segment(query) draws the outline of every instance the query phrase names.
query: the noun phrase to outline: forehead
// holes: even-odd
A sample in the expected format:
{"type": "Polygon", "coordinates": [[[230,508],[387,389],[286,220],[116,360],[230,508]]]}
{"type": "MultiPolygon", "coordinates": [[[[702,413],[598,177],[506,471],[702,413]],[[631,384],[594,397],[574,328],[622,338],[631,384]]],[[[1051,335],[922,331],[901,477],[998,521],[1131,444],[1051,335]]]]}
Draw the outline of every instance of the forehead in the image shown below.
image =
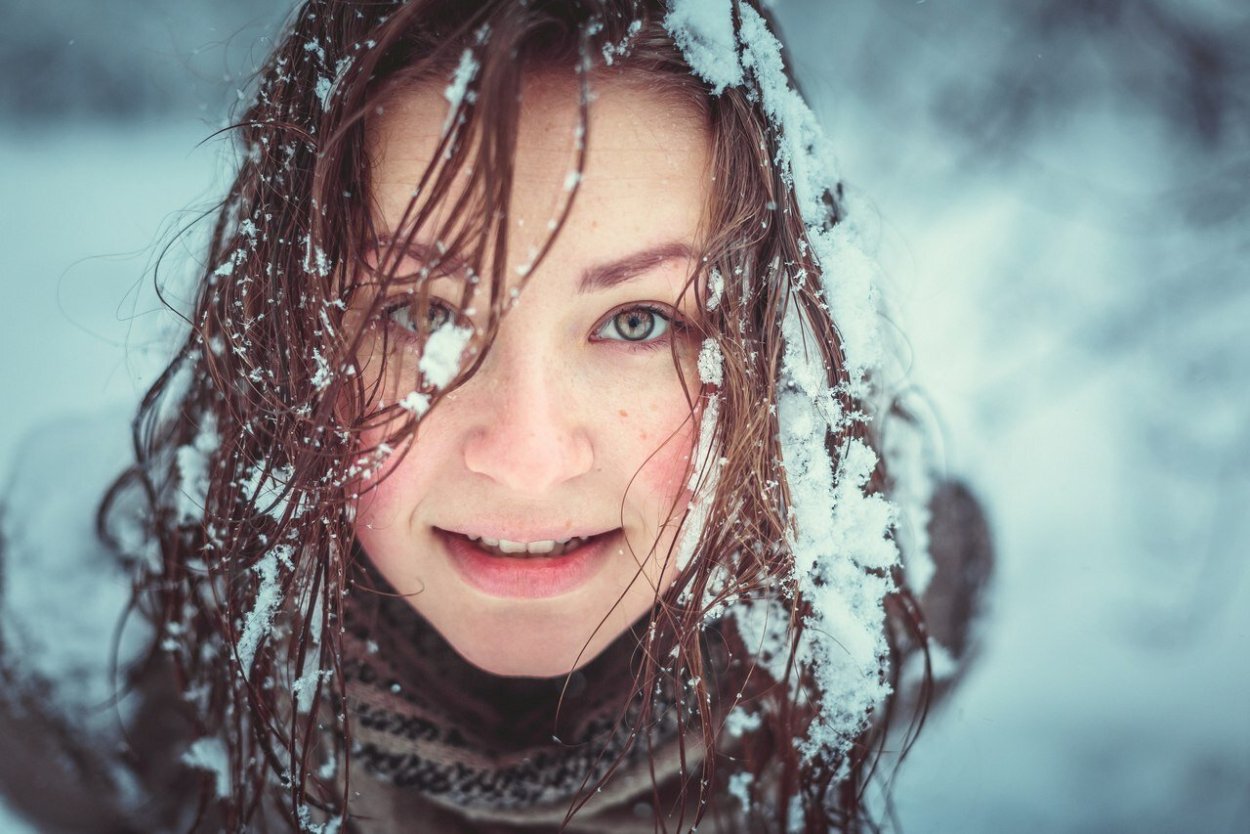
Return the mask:
{"type": "MultiPolygon", "coordinates": [[[[586,129],[586,159],[573,212],[593,212],[599,222],[609,218],[615,226],[642,226],[685,221],[694,201],[701,212],[707,198],[710,140],[705,115],[699,108],[672,95],[658,95],[638,82],[619,78],[599,78],[593,82],[586,129]]],[[[576,165],[579,136],[579,87],[572,77],[532,72],[523,79],[516,153],[513,165],[512,224],[542,225],[557,212],[576,165]]],[[[381,113],[370,121],[368,133],[374,195],[382,229],[393,230],[389,222],[400,217],[436,152],[447,115],[446,82],[420,84],[390,96],[381,113]]],[[[453,197],[468,179],[466,170],[459,175],[449,197],[453,197]]]]}

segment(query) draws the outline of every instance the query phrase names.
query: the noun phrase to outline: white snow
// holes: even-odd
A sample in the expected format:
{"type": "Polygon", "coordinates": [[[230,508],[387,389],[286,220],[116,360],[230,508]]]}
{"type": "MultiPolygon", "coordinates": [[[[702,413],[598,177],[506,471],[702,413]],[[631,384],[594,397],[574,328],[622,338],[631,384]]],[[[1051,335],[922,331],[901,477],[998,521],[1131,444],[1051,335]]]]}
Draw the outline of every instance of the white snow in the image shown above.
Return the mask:
{"type": "Polygon", "coordinates": [[[418,368],[429,385],[437,389],[442,389],[451,383],[459,372],[464,351],[473,335],[473,329],[469,327],[458,327],[449,321],[428,336],[418,364],[418,368]]]}
{"type": "Polygon", "coordinates": [[[421,418],[429,410],[430,404],[430,396],[416,391],[407,393],[399,403],[400,407],[412,413],[417,419],[421,418]]]}
{"type": "Polygon", "coordinates": [[[323,822],[317,822],[312,819],[312,813],[307,806],[300,806],[298,814],[300,829],[303,834],[338,834],[341,824],[341,819],[336,816],[323,822]]]}
{"type": "Polygon", "coordinates": [[[695,556],[698,541],[703,532],[718,483],[720,466],[712,462],[713,455],[719,455],[715,442],[715,432],[719,411],[719,398],[713,394],[706,397],[704,401],[692,470],[687,487],[693,493],[682,530],[677,557],[677,567],[683,571],[695,556]]]}
{"type": "Polygon", "coordinates": [[[714,269],[709,271],[708,280],[708,290],[706,304],[707,310],[714,310],[719,304],[724,292],[724,279],[718,270],[714,269]]]}
{"type": "Polygon", "coordinates": [[[750,793],[749,795],[750,785],[753,780],[753,775],[747,772],[739,772],[733,774],[730,778],[727,785],[727,789],[730,795],[737,799],[741,808],[745,811],[751,809],[750,793]]]}
{"type": "Polygon", "coordinates": [[[706,385],[720,386],[723,382],[723,357],[715,339],[709,338],[704,341],[701,347],[697,362],[698,369],[701,382],[706,385]]]}
{"type": "Polygon", "coordinates": [[[297,710],[302,713],[306,713],[310,711],[319,681],[324,683],[330,676],[330,670],[319,670],[311,658],[304,671],[292,684],[291,689],[297,710]]]}
{"type": "Polygon", "coordinates": [[[318,390],[323,390],[331,384],[333,377],[329,364],[317,348],[313,348],[313,357],[315,369],[314,374],[311,380],[312,385],[318,390]]]}
{"type": "Polygon", "coordinates": [[[230,795],[230,771],[225,747],[220,739],[206,737],[195,740],[184,753],[182,758],[183,762],[194,768],[205,771],[213,775],[216,794],[220,799],[230,795]]]}
{"type": "Polygon", "coordinates": [[[315,84],[314,92],[324,110],[328,107],[329,98],[333,84],[333,80],[325,76],[319,76],[315,84]]]}
{"type": "MultiPolygon", "coordinates": [[[[777,397],[782,457],[791,498],[790,542],[799,590],[813,607],[796,655],[814,673],[821,695],[821,714],[802,747],[807,756],[845,753],[877,704],[890,694],[882,673],[887,657],[883,601],[893,583],[869,571],[887,571],[899,558],[891,533],[896,511],[883,497],[863,492],[877,456],[866,444],[852,439],[843,447],[836,474],[825,442],[829,432],[842,430],[844,414],[838,409],[811,328],[792,303],[783,313],[785,389],[777,397]]],[[[827,209],[821,197],[838,182],[822,132],[812,112],[786,79],[779,42],[754,8],[737,5],[741,29],[736,43],[732,3],[685,0],[675,3],[665,23],[693,69],[720,93],[724,87],[753,81],[765,111],[782,139],[775,158],[782,180],[791,186],[822,274],[824,294],[843,340],[851,393],[867,395],[866,380],[885,356],[877,335],[881,312],[874,266],[862,253],[849,222],[827,230],[827,209]]],[[[708,358],[706,342],[699,360],[701,378],[720,377],[719,353],[708,358]]]]}
{"type": "Polygon", "coordinates": [[[466,48],[462,54],[451,81],[444,91],[444,97],[448,103],[448,112],[443,125],[442,131],[445,135],[451,128],[457,112],[465,98],[468,87],[480,69],[479,63],[474,56],[472,49],[466,48]]]}
{"type": "Polygon", "coordinates": [[[289,545],[278,545],[263,556],[253,569],[260,578],[252,609],[245,618],[238,638],[237,652],[241,668],[249,671],[262,640],[270,634],[275,614],[282,601],[280,582],[280,565],[289,565],[293,551],[289,545]]]}
{"type": "Polygon", "coordinates": [[[754,662],[758,663],[760,668],[776,680],[784,679],[789,653],[790,618],[788,610],[777,600],[772,598],[738,606],[734,612],[735,623],[754,662]]]}
{"type": "Polygon", "coordinates": [[[315,83],[314,92],[320,103],[323,110],[329,109],[331,97],[335,88],[350,67],[353,60],[352,56],[347,56],[338,60],[334,68],[333,77],[326,75],[320,75],[315,83]]]}
{"type": "Polygon", "coordinates": [[[732,23],[733,0],[672,0],[664,24],[694,70],[717,94],[727,87],[740,84],[743,78],[743,70],[738,55],[738,46],[732,23]]]}
{"type": "MultiPolygon", "coordinates": [[[[329,669],[321,670],[319,664],[319,656],[322,638],[323,612],[322,601],[319,596],[313,606],[309,623],[310,643],[304,659],[304,669],[291,686],[297,711],[305,714],[311,710],[318,683],[329,680],[333,671],[329,669]]],[[[300,610],[306,610],[307,606],[300,604],[300,610]]]]}
{"type": "Polygon", "coordinates": [[[237,265],[241,264],[246,257],[246,251],[241,248],[233,251],[228,258],[224,261],[213,271],[212,276],[214,278],[228,277],[232,274],[237,265]]]}
{"type": "Polygon", "coordinates": [[[201,416],[201,424],[191,444],[179,447],[176,452],[176,464],[179,480],[179,488],[175,508],[179,525],[202,521],[206,503],[212,454],[217,450],[220,444],[215,415],[208,411],[201,416]]]}
{"type": "Polygon", "coordinates": [[[729,711],[725,718],[724,729],[731,737],[740,737],[745,733],[756,729],[762,724],[762,718],[759,712],[747,712],[743,706],[739,704],[729,711]]]}
{"type": "Polygon", "coordinates": [[[324,278],[330,274],[332,267],[328,257],[320,245],[313,243],[310,236],[306,235],[302,237],[305,247],[305,253],[302,267],[310,274],[324,278]]]}

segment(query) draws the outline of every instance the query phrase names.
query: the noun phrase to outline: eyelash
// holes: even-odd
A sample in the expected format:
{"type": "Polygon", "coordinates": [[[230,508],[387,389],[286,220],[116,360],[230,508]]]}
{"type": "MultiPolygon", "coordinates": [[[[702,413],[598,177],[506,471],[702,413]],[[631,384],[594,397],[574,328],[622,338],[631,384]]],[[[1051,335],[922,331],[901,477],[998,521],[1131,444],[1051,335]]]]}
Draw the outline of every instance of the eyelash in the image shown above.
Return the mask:
{"type": "MultiPolygon", "coordinates": [[[[396,320],[395,314],[406,309],[411,312],[412,304],[411,300],[402,300],[384,306],[381,311],[387,326],[393,326],[398,328],[406,338],[416,338],[419,332],[415,329],[396,320]]],[[[447,321],[454,321],[460,318],[454,307],[436,298],[430,297],[427,302],[427,316],[431,311],[440,310],[445,311],[446,317],[435,329],[442,326],[447,321]]]]}
{"type": "MultiPolygon", "coordinates": [[[[670,308],[646,304],[633,304],[612,309],[592,330],[593,342],[617,342],[628,351],[652,351],[668,345],[675,336],[685,332],[688,324],[670,308]],[[599,333],[612,325],[620,315],[640,311],[659,318],[666,326],[664,332],[658,337],[636,340],[599,337],[599,333]]],[[[408,338],[414,338],[418,335],[416,330],[396,320],[395,315],[398,311],[411,309],[411,302],[405,300],[386,305],[381,309],[387,325],[396,327],[408,338]]],[[[427,311],[442,310],[448,315],[444,321],[458,319],[459,315],[452,306],[436,298],[429,298],[427,311]]]]}
{"type": "Polygon", "coordinates": [[[670,308],[646,304],[632,304],[617,308],[609,312],[594,329],[592,333],[597,334],[606,328],[612,326],[616,319],[623,314],[638,311],[644,312],[659,318],[667,325],[660,337],[637,340],[631,340],[623,338],[596,338],[595,341],[620,343],[626,350],[637,351],[652,351],[669,345],[674,337],[684,332],[687,326],[683,319],[670,308]]]}

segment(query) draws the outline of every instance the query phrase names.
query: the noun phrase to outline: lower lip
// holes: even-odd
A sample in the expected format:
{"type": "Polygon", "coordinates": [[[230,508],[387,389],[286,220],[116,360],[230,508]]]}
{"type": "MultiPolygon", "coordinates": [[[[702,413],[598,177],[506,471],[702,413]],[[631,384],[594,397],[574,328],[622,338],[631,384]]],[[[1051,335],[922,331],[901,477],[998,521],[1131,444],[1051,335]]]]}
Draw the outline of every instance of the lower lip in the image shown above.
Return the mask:
{"type": "Polygon", "coordinates": [[[483,550],[464,537],[440,531],[436,531],[450,557],[450,562],[467,584],[488,595],[502,598],[535,599],[554,597],[574,591],[591,580],[606,562],[606,556],[617,535],[611,534],[598,536],[586,544],[559,556],[502,556],[483,550]]]}

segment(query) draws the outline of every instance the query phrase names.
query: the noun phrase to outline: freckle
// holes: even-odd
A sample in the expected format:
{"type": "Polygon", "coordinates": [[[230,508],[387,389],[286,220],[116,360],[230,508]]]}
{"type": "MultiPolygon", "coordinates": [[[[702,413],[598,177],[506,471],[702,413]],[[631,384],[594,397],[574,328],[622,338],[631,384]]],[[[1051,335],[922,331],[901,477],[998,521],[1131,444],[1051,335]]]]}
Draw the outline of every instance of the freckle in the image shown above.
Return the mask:
{"type": "Polygon", "coordinates": [[[625,418],[629,416],[627,411],[623,409],[622,409],[618,411],[618,413],[620,417],[625,418]]]}

